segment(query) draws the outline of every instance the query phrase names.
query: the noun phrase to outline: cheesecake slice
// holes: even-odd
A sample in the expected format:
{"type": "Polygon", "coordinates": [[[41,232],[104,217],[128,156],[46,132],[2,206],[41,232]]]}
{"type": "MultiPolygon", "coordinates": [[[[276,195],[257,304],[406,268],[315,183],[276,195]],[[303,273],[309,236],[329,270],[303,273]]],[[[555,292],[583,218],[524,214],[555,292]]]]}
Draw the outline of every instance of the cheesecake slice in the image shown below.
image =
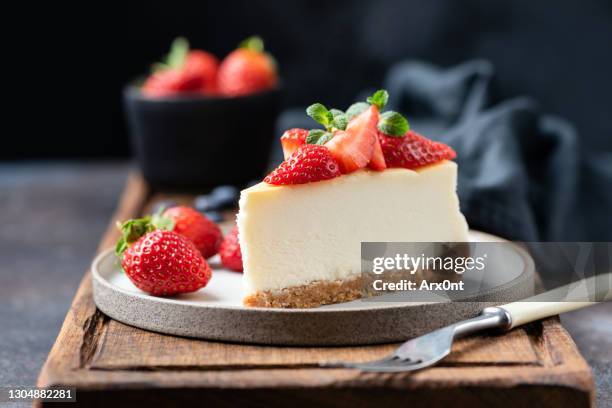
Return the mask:
{"type": "Polygon", "coordinates": [[[468,238],[468,226],[459,209],[459,203],[456,193],[457,166],[453,161],[445,160],[419,169],[394,168],[378,171],[363,169],[331,179],[312,183],[289,185],[274,185],[263,182],[241,192],[237,219],[244,271],[244,304],[248,306],[269,307],[310,307],[352,300],[361,297],[363,287],[360,259],[361,242],[370,241],[397,242],[466,242],[468,238]]]}
{"type": "Polygon", "coordinates": [[[379,90],[365,101],[353,104],[344,112],[316,103],[308,107],[307,113],[325,129],[288,129],[281,138],[285,160],[260,183],[241,192],[237,222],[244,274],[244,304],[248,306],[302,308],[347,301],[367,295],[367,274],[361,274],[361,242],[468,242],[468,227],[460,209],[456,192],[457,166],[452,160],[457,155],[450,146],[429,139],[409,129],[408,121],[399,113],[392,111],[382,112],[389,96],[385,90],[379,90]]]}

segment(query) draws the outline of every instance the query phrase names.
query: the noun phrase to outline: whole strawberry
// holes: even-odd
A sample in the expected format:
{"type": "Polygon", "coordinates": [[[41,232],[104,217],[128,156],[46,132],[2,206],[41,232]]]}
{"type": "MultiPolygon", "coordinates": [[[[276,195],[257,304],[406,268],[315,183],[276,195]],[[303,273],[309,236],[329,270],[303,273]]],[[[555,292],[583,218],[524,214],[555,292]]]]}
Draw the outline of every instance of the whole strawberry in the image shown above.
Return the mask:
{"type": "MultiPolygon", "coordinates": [[[[198,249],[186,238],[174,232],[163,229],[158,229],[152,217],[146,217],[141,219],[127,221],[121,225],[122,237],[117,244],[116,251],[121,258],[121,264],[126,274],[135,286],[148,293],[157,296],[168,296],[176,294],[192,292],[204,287],[210,280],[212,273],[210,268],[198,249]]],[[[164,228],[169,225],[159,225],[164,228]]]]}
{"type": "Polygon", "coordinates": [[[219,65],[218,59],[213,55],[207,52],[200,50],[191,50],[187,55],[183,67],[182,67],[187,76],[193,78],[198,78],[200,82],[197,89],[206,94],[211,95],[216,93],[217,83],[217,73],[219,65]]]}
{"type": "Polygon", "coordinates": [[[231,97],[250,94],[270,89],[277,85],[278,78],[276,65],[272,57],[264,51],[263,41],[258,37],[251,37],[241,43],[239,48],[229,54],[222,62],[219,68],[218,77],[218,89],[220,94],[231,97]]]}
{"type": "Polygon", "coordinates": [[[322,145],[308,144],[299,148],[275,170],[265,177],[264,181],[269,184],[279,185],[300,184],[330,179],[337,177],[341,175],[339,166],[327,147],[322,145]]]}
{"type": "Polygon", "coordinates": [[[455,151],[448,145],[428,139],[411,130],[407,132],[404,136],[390,136],[380,132],[378,134],[385,160],[388,167],[401,167],[410,169],[414,169],[445,160],[453,160],[456,156],[455,151]]]}
{"type": "Polygon", "coordinates": [[[219,252],[222,264],[229,269],[240,272],[243,272],[242,254],[238,239],[238,229],[236,225],[229,234],[225,238],[221,244],[219,252]]]}
{"type": "Polygon", "coordinates": [[[162,216],[171,220],[174,225],[172,231],[173,231],[189,239],[202,254],[205,258],[209,258],[217,253],[222,239],[222,234],[220,229],[216,224],[194,209],[190,207],[182,206],[177,206],[164,210],[162,216]]]}
{"type": "Polygon", "coordinates": [[[167,69],[152,73],[145,82],[142,88],[142,92],[149,97],[160,97],[175,96],[180,94],[197,92],[200,87],[201,82],[199,79],[188,76],[184,71],[176,69],[167,69]]]}
{"type": "Polygon", "coordinates": [[[142,91],[145,95],[155,97],[171,96],[186,93],[195,93],[212,94],[216,93],[217,77],[219,62],[216,57],[209,53],[199,50],[190,50],[187,40],[183,38],[176,38],[173,43],[170,52],[163,63],[154,64],[154,71],[143,84],[142,91]]]}

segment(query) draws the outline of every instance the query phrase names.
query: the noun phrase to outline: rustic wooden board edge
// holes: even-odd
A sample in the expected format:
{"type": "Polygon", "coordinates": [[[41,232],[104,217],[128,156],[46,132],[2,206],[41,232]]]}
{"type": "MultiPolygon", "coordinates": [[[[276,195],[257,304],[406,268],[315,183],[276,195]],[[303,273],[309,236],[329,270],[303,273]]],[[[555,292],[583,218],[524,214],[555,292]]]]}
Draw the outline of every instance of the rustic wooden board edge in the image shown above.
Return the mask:
{"type": "MultiPolygon", "coordinates": [[[[96,309],[92,296],[91,273],[87,271],[80,283],[72,303],[58,335],[42,368],[37,383],[40,388],[57,384],[65,384],[64,379],[66,371],[73,371],[82,368],[95,351],[98,341],[99,329],[104,323],[105,316],[96,309]]],[[[145,182],[139,174],[131,173],[128,177],[117,207],[98,247],[97,252],[112,246],[119,235],[115,225],[115,221],[134,217],[140,213],[151,193],[145,182]]]]}
{"type": "MultiPolygon", "coordinates": [[[[354,392],[362,387],[375,393],[379,389],[412,389],[416,395],[426,389],[437,389],[452,393],[452,386],[462,385],[465,389],[476,385],[466,374],[475,368],[463,366],[436,368],[410,375],[363,374],[350,370],[322,370],[314,367],[260,368],[233,370],[204,370],[196,368],[177,371],[168,376],[168,370],[147,368],[142,370],[116,371],[92,370],[88,365],[102,343],[108,318],[97,310],[92,300],[90,272],[87,272],[81,282],[60,332],[39,375],[38,386],[43,387],[66,385],[76,386],[85,398],[98,390],[104,390],[105,395],[115,392],[118,397],[138,398],[128,390],[158,389],[171,390],[188,389],[199,397],[203,395],[223,395],[226,390],[253,391],[248,395],[262,398],[273,389],[281,394],[285,390],[314,390],[323,399],[347,391],[354,392]],[[446,378],[439,377],[440,370],[445,370],[446,378]],[[293,376],[286,376],[289,369],[293,376]]],[[[528,326],[527,330],[537,331],[533,346],[545,362],[543,366],[532,368],[527,376],[519,367],[477,367],[492,374],[486,382],[479,381],[478,393],[482,392],[481,404],[486,401],[486,395],[506,394],[504,390],[514,390],[506,396],[511,399],[534,396],[544,389],[552,390],[551,406],[560,401],[572,401],[581,406],[594,405],[594,382],[590,368],[579,353],[572,339],[555,318],[528,326]],[[554,333],[555,342],[549,341],[554,333]]],[[[113,221],[137,216],[147,204],[151,192],[139,175],[131,174],[128,179],[117,209],[99,247],[99,251],[112,245],[118,236],[113,221]]]]}

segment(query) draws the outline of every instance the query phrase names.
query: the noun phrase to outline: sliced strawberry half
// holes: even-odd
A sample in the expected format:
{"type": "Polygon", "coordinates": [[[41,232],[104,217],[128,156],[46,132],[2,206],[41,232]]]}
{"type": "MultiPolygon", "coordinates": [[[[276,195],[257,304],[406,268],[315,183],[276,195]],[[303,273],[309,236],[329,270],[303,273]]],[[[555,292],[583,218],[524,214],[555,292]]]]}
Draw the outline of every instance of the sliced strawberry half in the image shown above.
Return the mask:
{"type": "Polygon", "coordinates": [[[282,163],[264,179],[264,182],[275,185],[281,185],[302,184],[330,179],[341,175],[338,164],[326,147],[322,145],[307,144],[301,147],[282,163]]]}
{"type": "Polygon", "coordinates": [[[376,106],[370,106],[370,108],[361,113],[349,122],[345,131],[338,131],[334,133],[334,137],[328,142],[325,145],[329,150],[338,163],[341,172],[345,174],[366,167],[372,158],[377,140],[377,124],[379,117],[379,112],[376,106]]]}
{"type": "Polygon", "coordinates": [[[368,163],[368,168],[373,170],[380,171],[385,170],[387,167],[382,149],[379,138],[377,137],[375,142],[374,147],[372,158],[369,164],[368,163]]]}
{"type": "Polygon", "coordinates": [[[409,131],[402,137],[387,136],[379,131],[378,136],[384,157],[388,167],[401,167],[410,169],[414,169],[445,160],[453,160],[456,156],[455,151],[448,145],[430,140],[419,134],[413,131],[409,131]]]}
{"type": "Polygon", "coordinates": [[[281,137],[281,141],[284,157],[286,159],[292,155],[298,148],[306,144],[306,139],[308,135],[308,130],[304,129],[296,128],[286,130],[281,137]]]}

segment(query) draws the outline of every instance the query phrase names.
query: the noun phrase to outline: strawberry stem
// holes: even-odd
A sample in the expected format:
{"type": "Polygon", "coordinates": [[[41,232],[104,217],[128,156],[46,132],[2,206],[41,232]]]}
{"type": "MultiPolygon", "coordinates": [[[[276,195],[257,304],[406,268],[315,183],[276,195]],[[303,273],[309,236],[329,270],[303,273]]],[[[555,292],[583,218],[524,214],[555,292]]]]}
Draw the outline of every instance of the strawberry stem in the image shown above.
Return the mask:
{"type": "Polygon", "coordinates": [[[264,50],[264,43],[261,37],[257,36],[251,36],[240,43],[238,48],[242,48],[252,50],[258,52],[263,52],[264,50]]]}
{"type": "Polygon", "coordinates": [[[179,68],[183,66],[189,53],[190,49],[189,43],[187,39],[183,37],[178,37],[173,40],[169,53],[164,58],[163,62],[157,62],[151,65],[151,70],[153,73],[170,69],[174,69],[179,68]]]}
{"type": "Polygon", "coordinates": [[[187,39],[183,37],[177,37],[172,43],[170,51],[166,58],[166,64],[171,68],[178,68],[182,67],[186,60],[190,48],[189,43],[187,39]]]}
{"type": "Polygon", "coordinates": [[[170,219],[162,216],[164,209],[162,206],[154,215],[147,215],[138,219],[131,219],[124,222],[123,223],[117,222],[117,226],[121,233],[121,236],[116,245],[115,251],[118,256],[121,256],[128,247],[146,234],[155,230],[172,230],[174,227],[174,222],[170,219]]]}

